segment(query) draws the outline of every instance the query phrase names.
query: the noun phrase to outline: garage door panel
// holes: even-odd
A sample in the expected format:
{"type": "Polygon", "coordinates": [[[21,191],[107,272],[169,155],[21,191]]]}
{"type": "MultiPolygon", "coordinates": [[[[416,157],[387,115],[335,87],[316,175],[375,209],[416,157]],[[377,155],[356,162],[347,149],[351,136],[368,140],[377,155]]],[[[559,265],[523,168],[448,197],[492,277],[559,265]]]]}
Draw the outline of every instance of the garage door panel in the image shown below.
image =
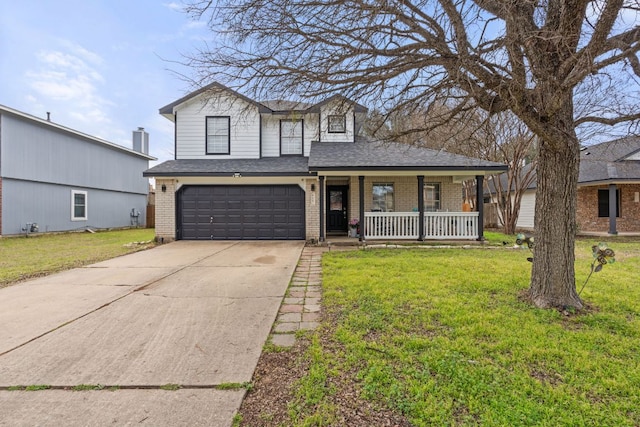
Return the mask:
{"type": "Polygon", "coordinates": [[[304,191],[298,185],[234,185],[221,185],[219,186],[186,186],[182,188],[179,197],[179,211],[178,226],[180,230],[179,237],[183,239],[219,239],[223,240],[258,239],[305,239],[304,191]]]}

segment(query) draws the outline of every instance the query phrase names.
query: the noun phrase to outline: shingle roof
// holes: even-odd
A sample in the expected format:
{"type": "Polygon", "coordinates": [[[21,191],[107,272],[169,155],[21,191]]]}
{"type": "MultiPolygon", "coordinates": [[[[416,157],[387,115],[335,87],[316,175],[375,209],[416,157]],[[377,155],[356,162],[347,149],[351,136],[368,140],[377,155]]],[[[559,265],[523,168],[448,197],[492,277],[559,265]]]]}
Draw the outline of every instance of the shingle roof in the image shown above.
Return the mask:
{"type": "Polygon", "coordinates": [[[397,143],[377,142],[338,143],[328,142],[316,142],[311,145],[309,161],[309,167],[310,171],[329,170],[477,170],[492,170],[498,172],[506,170],[507,166],[503,164],[454,154],[446,152],[397,143]]]}
{"type": "Polygon", "coordinates": [[[627,157],[640,151],[640,137],[627,137],[616,140],[607,142],[584,148],[581,153],[579,183],[589,183],[605,181],[640,181],[640,161],[634,160],[623,160],[627,157]]]}
{"type": "Polygon", "coordinates": [[[214,82],[192,92],[173,102],[159,109],[159,113],[162,115],[173,115],[173,108],[191,99],[206,93],[208,92],[212,94],[218,91],[227,91],[239,98],[258,107],[260,112],[270,112],[269,108],[254,100],[236,91],[217,82],[214,82]]]}
{"type": "Polygon", "coordinates": [[[292,101],[284,100],[271,100],[267,101],[261,101],[260,103],[268,108],[273,111],[298,111],[302,112],[307,110],[312,104],[301,102],[292,101]]]}
{"type": "Polygon", "coordinates": [[[251,159],[192,159],[170,160],[149,169],[142,174],[147,177],[162,176],[232,176],[236,173],[246,176],[309,176],[308,157],[275,157],[273,158],[251,159]]]}

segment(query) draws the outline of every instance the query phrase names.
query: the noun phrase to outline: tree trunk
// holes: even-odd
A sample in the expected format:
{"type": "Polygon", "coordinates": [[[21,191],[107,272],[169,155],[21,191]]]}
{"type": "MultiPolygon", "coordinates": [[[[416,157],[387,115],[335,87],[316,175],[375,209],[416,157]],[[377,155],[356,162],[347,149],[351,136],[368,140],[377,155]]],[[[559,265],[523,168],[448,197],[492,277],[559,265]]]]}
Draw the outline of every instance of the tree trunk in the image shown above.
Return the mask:
{"type": "Polygon", "coordinates": [[[576,224],[575,211],[577,200],[577,184],[579,169],[579,143],[572,125],[573,121],[571,104],[570,100],[563,113],[556,114],[549,124],[555,128],[548,134],[559,135],[554,141],[546,140],[541,141],[537,171],[537,182],[535,212],[534,259],[529,294],[534,305],[541,308],[561,308],[572,307],[580,309],[583,305],[576,291],[574,265],[576,224]]]}

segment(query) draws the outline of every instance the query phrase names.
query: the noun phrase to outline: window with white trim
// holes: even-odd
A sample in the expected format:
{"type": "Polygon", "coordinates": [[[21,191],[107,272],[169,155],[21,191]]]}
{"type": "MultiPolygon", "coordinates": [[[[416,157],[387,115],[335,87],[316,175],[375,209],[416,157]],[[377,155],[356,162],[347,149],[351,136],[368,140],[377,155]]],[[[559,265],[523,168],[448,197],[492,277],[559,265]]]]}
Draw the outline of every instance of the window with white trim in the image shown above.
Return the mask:
{"type": "Polygon", "coordinates": [[[280,135],[281,155],[303,155],[303,120],[280,120],[280,135]]]}
{"type": "Polygon", "coordinates": [[[71,193],[71,221],[86,221],[88,218],[88,196],[86,191],[72,190],[71,193]]]}
{"type": "Polygon", "coordinates": [[[328,133],[346,133],[346,115],[328,115],[328,133]]]}
{"type": "Polygon", "coordinates": [[[373,189],[372,212],[394,212],[394,183],[373,183],[373,189]]]}
{"type": "Polygon", "coordinates": [[[426,212],[438,212],[441,208],[441,198],[440,183],[424,183],[424,208],[426,212]]]}
{"type": "Polygon", "coordinates": [[[206,116],[206,154],[221,155],[230,154],[230,116],[206,116]]]}

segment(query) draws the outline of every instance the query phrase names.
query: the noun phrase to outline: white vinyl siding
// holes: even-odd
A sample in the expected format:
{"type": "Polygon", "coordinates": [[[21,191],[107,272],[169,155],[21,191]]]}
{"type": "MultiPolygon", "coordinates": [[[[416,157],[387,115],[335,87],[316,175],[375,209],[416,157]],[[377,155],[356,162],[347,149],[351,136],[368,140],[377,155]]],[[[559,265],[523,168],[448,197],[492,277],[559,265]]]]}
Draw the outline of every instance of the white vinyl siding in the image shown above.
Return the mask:
{"type": "Polygon", "coordinates": [[[323,142],[354,142],[354,111],[352,106],[348,107],[337,101],[322,106],[320,114],[321,116],[321,129],[320,140],[323,142]],[[344,117],[344,132],[340,132],[332,131],[329,126],[330,121],[330,117],[344,117]]]}
{"type": "Polygon", "coordinates": [[[176,154],[176,159],[255,158],[260,158],[260,116],[257,107],[235,97],[223,95],[208,101],[204,95],[177,107],[176,130],[177,145],[176,154]],[[229,127],[230,153],[217,155],[207,154],[207,129],[205,117],[209,116],[229,116],[229,127]]]}
{"type": "Polygon", "coordinates": [[[281,155],[303,155],[303,121],[299,120],[296,121],[292,120],[281,120],[280,125],[280,139],[281,155]]]}
{"type": "MultiPolygon", "coordinates": [[[[278,157],[281,155],[280,150],[280,120],[292,120],[293,116],[273,116],[269,114],[262,114],[262,157],[278,157]]],[[[298,115],[295,120],[303,122],[304,155],[308,157],[312,141],[317,141],[318,137],[317,129],[318,129],[318,114],[306,114],[302,116],[298,115]]]]}
{"type": "Polygon", "coordinates": [[[519,214],[516,225],[516,228],[529,229],[533,230],[534,226],[535,204],[535,190],[527,190],[523,195],[521,202],[519,214]]]}

